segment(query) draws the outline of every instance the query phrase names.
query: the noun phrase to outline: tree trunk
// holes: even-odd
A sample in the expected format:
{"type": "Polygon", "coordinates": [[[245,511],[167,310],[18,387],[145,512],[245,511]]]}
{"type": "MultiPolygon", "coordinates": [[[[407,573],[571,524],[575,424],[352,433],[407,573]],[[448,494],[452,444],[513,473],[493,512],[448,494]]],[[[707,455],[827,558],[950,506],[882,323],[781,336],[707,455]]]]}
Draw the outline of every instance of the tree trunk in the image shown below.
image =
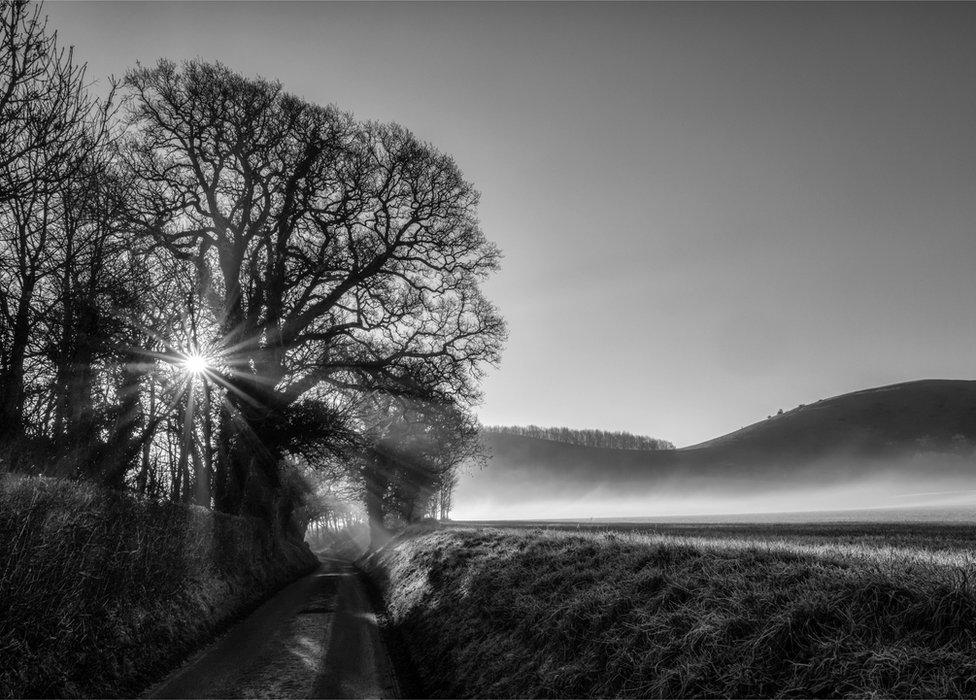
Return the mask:
{"type": "MultiPolygon", "coordinates": [[[[121,382],[117,385],[116,392],[119,402],[108,439],[98,464],[92,464],[92,474],[106,486],[112,489],[122,489],[126,474],[136,461],[141,449],[144,453],[144,467],[148,460],[148,452],[151,435],[141,433],[148,428],[140,400],[140,382],[144,373],[136,366],[136,357],[127,354],[123,359],[121,382]]],[[[139,488],[144,491],[145,482],[143,474],[139,488]]],[[[88,399],[90,402],[91,394],[89,381],[88,399]]],[[[151,409],[155,397],[151,396],[151,409]]]]}
{"type": "MultiPolygon", "coordinates": [[[[13,447],[22,440],[24,431],[23,416],[25,393],[24,373],[26,353],[29,336],[29,307],[28,300],[33,293],[33,282],[23,290],[13,328],[9,353],[6,359],[7,371],[0,379],[0,448],[13,447]]],[[[9,456],[10,469],[15,470],[19,468],[21,450],[14,448],[9,456]]]]}
{"type": "Polygon", "coordinates": [[[390,535],[384,524],[384,515],[383,498],[389,482],[384,475],[379,473],[379,470],[375,464],[369,464],[365,476],[365,491],[364,498],[370,537],[369,548],[375,550],[382,546],[390,539],[390,535]]]}

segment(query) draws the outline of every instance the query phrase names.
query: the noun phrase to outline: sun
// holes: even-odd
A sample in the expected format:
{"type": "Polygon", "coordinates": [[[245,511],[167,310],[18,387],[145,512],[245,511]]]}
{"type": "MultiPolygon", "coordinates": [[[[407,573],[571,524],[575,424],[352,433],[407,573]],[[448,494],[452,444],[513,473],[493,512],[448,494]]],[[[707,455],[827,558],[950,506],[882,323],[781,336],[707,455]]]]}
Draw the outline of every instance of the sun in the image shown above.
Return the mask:
{"type": "Polygon", "coordinates": [[[191,375],[197,376],[206,372],[211,366],[208,358],[198,352],[188,353],[182,364],[184,370],[191,375]]]}

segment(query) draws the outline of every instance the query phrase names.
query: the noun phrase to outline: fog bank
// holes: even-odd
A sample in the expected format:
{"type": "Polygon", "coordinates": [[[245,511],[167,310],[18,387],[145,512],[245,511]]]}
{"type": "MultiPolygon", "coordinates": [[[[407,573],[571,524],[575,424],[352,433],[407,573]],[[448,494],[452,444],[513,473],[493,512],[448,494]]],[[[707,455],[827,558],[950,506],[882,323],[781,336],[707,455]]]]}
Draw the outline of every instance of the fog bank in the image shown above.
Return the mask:
{"type": "Polygon", "coordinates": [[[550,474],[501,470],[493,475],[490,467],[479,473],[462,475],[458,485],[452,517],[459,520],[530,519],[582,519],[705,518],[725,516],[778,516],[794,520],[805,512],[811,516],[827,511],[845,511],[848,518],[878,519],[884,510],[888,519],[976,520],[976,475],[972,474],[972,463],[944,459],[926,461],[906,460],[884,469],[862,464],[809,466],[790,475],[788,469],[782,478],[727,475],[719,477],[679,477],[615,480],[561,480],[550,474]]]}

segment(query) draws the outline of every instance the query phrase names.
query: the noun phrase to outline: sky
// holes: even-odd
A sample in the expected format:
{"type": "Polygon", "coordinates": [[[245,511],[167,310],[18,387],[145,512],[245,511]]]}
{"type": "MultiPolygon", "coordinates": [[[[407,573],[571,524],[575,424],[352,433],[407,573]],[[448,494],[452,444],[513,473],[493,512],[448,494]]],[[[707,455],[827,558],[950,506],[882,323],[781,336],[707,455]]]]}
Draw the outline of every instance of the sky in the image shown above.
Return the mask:
{"type": "Polygon", "coordinates": [[[509,323],[509,338],[500,367],[488,371],[478,415],[485,424],[529,424],[627,430],[690,445],[728,432],[778,411],[848,391],[921,378],[973,379],[976,370],[976,4],[526,3],[197,3],[73,1],[45,5],[52,24],[103,87],[108,76],[164,57],[218,59],[241,73],[280,79],[288,90],[314,102],[335,104],[361,118],[398,122],[452,156],[482,194],[480,217],[484,232],[504,251],[503,269],[484,286],[509,323]]]}

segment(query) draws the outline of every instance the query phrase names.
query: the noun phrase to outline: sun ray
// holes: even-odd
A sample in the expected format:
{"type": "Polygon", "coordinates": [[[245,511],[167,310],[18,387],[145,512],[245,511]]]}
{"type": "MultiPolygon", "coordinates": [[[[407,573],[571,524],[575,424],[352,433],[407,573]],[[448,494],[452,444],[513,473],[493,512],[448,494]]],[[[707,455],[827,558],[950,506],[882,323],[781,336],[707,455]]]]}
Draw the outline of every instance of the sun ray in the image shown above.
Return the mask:
{"type": "Polygon", "coordinates": [[[208,372],[208,377],[221,386],[235,393],[252,405],[256,407],[261,407],[262,405],[258,400],[251,396],[246,392],[225,379],[219,372],[208,372]]]}
{"type": "Polygon", "coordinates": [[[211,367],[211,359],[198,351],[192,351],[186,355],[182,363],[183,369],[192,376],[199,376],[205,374],[211,367]]]}

